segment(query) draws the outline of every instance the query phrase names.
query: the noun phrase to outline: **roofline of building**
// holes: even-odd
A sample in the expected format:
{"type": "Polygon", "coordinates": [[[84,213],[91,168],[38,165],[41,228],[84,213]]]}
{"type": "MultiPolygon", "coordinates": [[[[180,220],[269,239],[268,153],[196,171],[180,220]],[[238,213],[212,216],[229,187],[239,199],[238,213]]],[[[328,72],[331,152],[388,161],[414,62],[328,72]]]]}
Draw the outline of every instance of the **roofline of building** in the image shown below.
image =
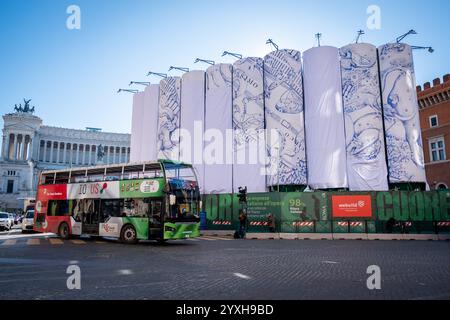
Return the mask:
{"type": "Polygon", "coordinates": [[[76,129],[53,126],[43,125],[39,127],[41,128],[39,129],[53,129],[70,131],[74,132],[87,133],[95,135],[100,135],[107,134],[118,135],[131,136],[131,134],[129,133],[119,133],[115,132],[99,131],[95,132],[81,129],[76,129]]]}
{"type": "Polygon", "coordinates": [[[442,82],[440,77],[433,80],[432,84],[432,86],[430,82],[426,82],[423,86],[423,87],[419,85],[415,88],[419,96],[419,98],[431,93],[435,93],[436,91],[445,89],[450,86],[450,74],[443,75],[442,82]]]}

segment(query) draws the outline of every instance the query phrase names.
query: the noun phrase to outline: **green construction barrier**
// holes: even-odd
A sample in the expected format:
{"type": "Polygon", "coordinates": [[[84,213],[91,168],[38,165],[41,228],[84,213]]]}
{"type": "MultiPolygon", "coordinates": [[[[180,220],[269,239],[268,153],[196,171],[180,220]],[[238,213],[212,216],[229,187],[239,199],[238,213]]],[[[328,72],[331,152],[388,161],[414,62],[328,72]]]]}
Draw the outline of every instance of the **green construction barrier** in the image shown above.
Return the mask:
{"type": "MultiPolygon", "coordinates": [[[[411,223],[410,232],[428,233],[443,232],[450,232],[450,227],[435,228],[434,224],[438,222],[450,222],[450,191],[417,192],[413,191],[390,191],[388,192],[309,192],[265,193],[249,194],[247,208],[250,232],[268,232],[270,228],[266,224],[269,213],[274,216],[276,223],[276,231],[286,233],[332,233],[359,233],[363,232],[372,233],[384,233],[388,231],[386,227],[392,218],[397,222],[406,222],[411,223]],[[370,196],[372,203],[372,218],[350,217],[346,219],[339,218],[333,219],[332,195],[345,196],[370,196]],[[344,221],[357,222],[363,222],[363,225],[353,225],[349,227],[339,223],[344,221]]],[[[229,194],[221,195],[203,195],[203,207],[207,215],[207,228],[211,230],[226,230],[237,229],[239,225],[238,219],[240,207],[237,195],[229,194]]],[[[402,232],[402,227],[393,227],[392,232],[402,232]]]]}
{"type": "Polygon", "coordinates": [[[333,233],[349,233],[349,222],[347,221],[333,221],[333,233]]]}
{"type": "Polygon", "coordinates": [[[332,222],[330,221],[319,221],[317,222],[316,223],[316,233],[331,233],[332,231],[332,222]]]}
{"type": "Polygon", "coordinates": [[[376,233],[377,232],[376,221],[366,221],[367,227],[367,231],[365,232],[372,234],[376,233]]]}

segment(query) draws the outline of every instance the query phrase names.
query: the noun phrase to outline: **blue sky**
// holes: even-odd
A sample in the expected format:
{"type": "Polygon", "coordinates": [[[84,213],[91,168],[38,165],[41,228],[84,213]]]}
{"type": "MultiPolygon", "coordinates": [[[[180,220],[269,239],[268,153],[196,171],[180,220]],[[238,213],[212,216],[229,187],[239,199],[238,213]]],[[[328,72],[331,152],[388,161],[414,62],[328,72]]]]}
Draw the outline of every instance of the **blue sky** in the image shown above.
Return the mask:
{"type": "MultiPolygon", "coordinates": [[[[158,0],[0,0],[0,110],[2,114],[12,111],[14,104],[22,102],[22,98],[30,98],[44,124],[71,128],[100,127],[105,131],[130,132],[132,95],[115,93],[119,87],[127,87],[130,80],[158,82],[157,78],[146,77],[147,71],[167,72],[169,65],[205,69],[206,65],[192,64],[196,57],[214,60],[218,62],[232,62],[231,58],[220,58],[224,50],[241,53],[245,56],[263,56],[272,50],[264,41],[271,37],[279,46],[304,51],[315,45],[314,33],[323,33],[322,44],[340,47],[354,41],[358,28],[367,31],[362,41],[380,45],[392,41],[399,35],[413,28],[420,34],[406,38],[411,45],[432,46],[436,50],[433,54],[423,51],[415,51],[416,76],[419,85],[450,72],[450,30],[448,26],[450,4],[449,0],[340,0],[316,0],[312,1],[292,0],[158,0]],[[78,5],[81,10],[81,30],[66,29],[67,7],[72,4],[78,5]],[[378,5],[381,10],[381,30],[368,30],[366,24],[368,16],[366,10],[369,5],[378,5]]],[[[180,75],[176,70],[171,75],[180,75]]]]}

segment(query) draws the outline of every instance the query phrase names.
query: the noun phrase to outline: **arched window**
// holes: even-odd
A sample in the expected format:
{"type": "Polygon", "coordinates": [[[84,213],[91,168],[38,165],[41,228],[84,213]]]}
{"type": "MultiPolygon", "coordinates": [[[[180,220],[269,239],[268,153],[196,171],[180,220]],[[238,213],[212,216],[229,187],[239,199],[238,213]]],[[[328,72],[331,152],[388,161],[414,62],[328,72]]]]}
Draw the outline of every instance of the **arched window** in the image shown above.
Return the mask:
{"type": "Polygon", "coordinates": [[[436,190],[447,190],[448,188],[448,186],[444,183],[438,183],[436,186],[436,190]]]}

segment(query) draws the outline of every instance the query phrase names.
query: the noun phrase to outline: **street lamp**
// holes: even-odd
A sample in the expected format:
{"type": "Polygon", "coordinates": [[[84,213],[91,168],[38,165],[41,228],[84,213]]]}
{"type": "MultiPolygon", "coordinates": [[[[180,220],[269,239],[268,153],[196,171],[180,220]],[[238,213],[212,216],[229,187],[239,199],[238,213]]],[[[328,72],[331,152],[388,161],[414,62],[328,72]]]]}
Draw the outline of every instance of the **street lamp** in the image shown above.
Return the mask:
{"type": "Polygon", "coordinates": [[[412,49],[415,50],[419,50],[424,49],[428,50],[429,53],[433,53],[435,50],[431,47],[414,46],[413,46],[412,45],[412,49]]]}
{"type": "Polygon", "coordinates": [[[168,70],[169,72],[173,70],[178,70],[184,72],[189,72],[189,68],[180,67],[170,66],[169,70],[168,70]]]}
{"type": "Polygon", "coordinates": [[[321,45],[320,40],[322,36],[322,33],[319,33],[315,34],[315,36],[318,42],[318,47],[322,46],[321,45]]]}
{"type": "Polygon", "coordinates": [[[358,30],[356,41],[356,45],[358,43],[362,35],[363,35],[366,33],[362,30],[358,30]]]}
{"type": "Polygon", "coordinates": [[[131,81],[129,85],[130,86],[135,84],[139,85],[148,86],[152,83],[148,82],[141,82],[131,81]]]}
{"type": "Polygon", "coordinates": [[[406,33],[398,37],[397,36],[396,42],[399,43],[405,38],[409,35],[415,35],[419,34],[414,30],[412,29],[410,30],[406,33]]]}
{"type": "Polygon", "coordinates": [[[222,57],[229,55],[234,57],[238,59],[242,59],[242,55],[237,53],[227,52],[229,51],[224,51],[222,55],[222,57]]]}
{"type": "Polygon", "coordinates": [[[167,74],[163,73],[158,73],[150,71],[149,71],[147,75],[148,76],[153,75],[158,76],[162,78],[167,78],[167,74]]]}
{"type": "Polygon", "coordinates": [[[194,62],[195,63],[201,62],[211,65],[215,65],[215,61],[212,60],[208,60],[197,58],[196,59],[194,62]]]}
{"type": "Polygon", "coordinates": [[[275,49],[277,52],[279,49],[278,45],[274,43],[272,39],[268,39],[267,41],[266,39],[266,44],[268,44],[272,45],[275,49]]]}
{"type": "Polygon", "coordinates": [[[135,94],[139,92],[138,90],[126,89],[119,89],[117,92],[117,93],[126,92],[135,94]]]}

